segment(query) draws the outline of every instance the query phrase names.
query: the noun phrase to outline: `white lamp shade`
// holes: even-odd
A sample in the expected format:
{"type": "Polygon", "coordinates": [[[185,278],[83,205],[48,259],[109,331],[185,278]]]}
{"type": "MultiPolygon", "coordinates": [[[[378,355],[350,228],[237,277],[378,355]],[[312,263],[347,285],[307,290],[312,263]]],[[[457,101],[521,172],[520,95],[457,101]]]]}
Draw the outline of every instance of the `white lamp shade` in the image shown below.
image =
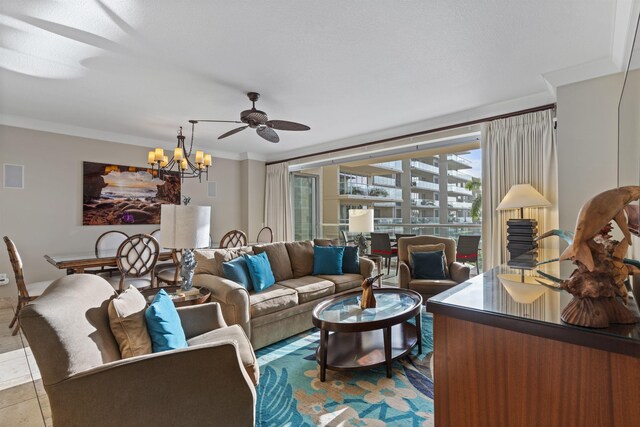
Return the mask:
{"type": "Polygon", "coordinates": [[[370,232],[374,232],[374,213],[373,209],[349,209],[349,232],[359,233],[370,232]]]}
{"type": "Polygon", "coordinates": [[[210,218],[211,206],[187,206],[181,205],[163,204],[161,208],[161,217],[160,246],[165,248],[186,249],[209,247],[210,218]]]}
{"type": "Polygon", "coordinates": [[[551,203],[544,198],[538,191],[529,184],[516,184],[518,185],[513,185],[495,210],[505,210],[535,207],[546,207],[551,206],[551,203]]]}

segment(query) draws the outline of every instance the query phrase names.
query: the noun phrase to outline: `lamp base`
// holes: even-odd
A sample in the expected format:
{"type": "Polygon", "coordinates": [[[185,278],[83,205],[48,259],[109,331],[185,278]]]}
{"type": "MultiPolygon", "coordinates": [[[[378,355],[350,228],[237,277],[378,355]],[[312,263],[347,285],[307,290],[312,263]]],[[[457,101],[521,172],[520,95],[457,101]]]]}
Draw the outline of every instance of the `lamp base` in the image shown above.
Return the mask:
{"type": "Polygon", "coordinates": [[[181,291],[187,291],[191,290],[194,271],[197,266],[197,262],[194,255],[193,251],[189,249],[185,249],[182,254],[180,275],[182,279],[182,284],[181,291]]]}
{"type": "Polygon", "coordinates": [[[510,254],[510,263],[515,262],[521,262],[527,266],[537,261],[537,253],[538,245],[535,239],[537,236],[537,221],[532,219],[511,219],[507,221],[507,249],[510,254]]]}

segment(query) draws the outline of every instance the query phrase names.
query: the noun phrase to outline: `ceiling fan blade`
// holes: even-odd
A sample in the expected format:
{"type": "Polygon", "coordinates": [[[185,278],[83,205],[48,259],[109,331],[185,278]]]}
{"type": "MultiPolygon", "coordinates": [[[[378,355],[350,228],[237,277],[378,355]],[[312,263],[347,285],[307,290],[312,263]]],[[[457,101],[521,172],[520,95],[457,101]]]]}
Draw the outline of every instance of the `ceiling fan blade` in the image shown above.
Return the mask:
{"type": "Polygon", "coordinates": [[[246,125],[248,126],[245,126],[239,127],[225,133],[218,137],[218,139],[222,139],[232,135],[241,131],[245,129],[250,126],[246,125]]]}
{"type": "Polygon", "coordinates": [[[298,123],[294,122],[279,120],[271,120],[264,123],[269,127],[274,129],[290,131],[305,131],[310,130],[310,127],[303,124],[298,123]]]}
{"type": "Polygon", "coordinates": [[[240,121],[235,121],[217,120],[194,120],[194,122],[209,122],[226,123],[243,123],[240,121]]]}
{"type": "Polygon", "coordinates": [[[269,127],[265,126],[261,126],[256,129],[257,134],[268,141],[274,143],[278,143],[279,141],[279,137],[276,132],[269,127]]]}

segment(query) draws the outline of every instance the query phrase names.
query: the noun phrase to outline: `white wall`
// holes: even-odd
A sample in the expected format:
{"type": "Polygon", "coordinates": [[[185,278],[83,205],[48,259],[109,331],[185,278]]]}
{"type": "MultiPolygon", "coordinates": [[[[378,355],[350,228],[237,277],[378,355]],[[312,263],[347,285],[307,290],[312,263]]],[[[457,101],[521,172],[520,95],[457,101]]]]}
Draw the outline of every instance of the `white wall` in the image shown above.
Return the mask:
{"type": "MultiPolygon", "coordinates": [[[[0,126],[0,163],[20,164],[25,166],[25,189],[20,190],[0,188],[0,236],[8,235],[14,240],[22,256],[27,282],[58,278],[64,274],[46,262],[42,256],[46,254],[64,254],[92,252],[96,238],[106,230],[117,229],[133,234],[137,232],[149,232],[159,225],[93,226],[82,226],[82,162],[87,161],[144,166],[148,148],[4,126],[0,126]]],[[[209,180],[217,182],[217,196],[211,199],[207,194],[207,184],[193,179],[184,182],[182,193],[192,197],[191,205],[212,205],[211,233],[215,244],[227,230],[242,228],[241,214],[242,208],[241,161],[214,158],[214,163],[209,174],[209,180]]],[[[8,273],[11,280],[10,285],[0,287],[0,298],[17,296],[11,267],[3,243],[0,252],[0,273],[8,273]]],[[[264,192],[264,184],[252,190],[258,199],[264,192]]],[[[258,171],[260,165],[254,165],[258,171]]]]}

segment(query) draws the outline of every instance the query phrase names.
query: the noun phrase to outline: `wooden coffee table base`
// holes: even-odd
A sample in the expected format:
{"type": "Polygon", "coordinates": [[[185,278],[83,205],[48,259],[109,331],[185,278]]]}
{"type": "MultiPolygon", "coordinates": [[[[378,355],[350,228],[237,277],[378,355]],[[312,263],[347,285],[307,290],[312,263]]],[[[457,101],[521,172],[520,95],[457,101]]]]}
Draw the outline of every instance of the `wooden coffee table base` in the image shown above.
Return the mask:
{"type": "Polygon", "coordinates": [[[321,330],[320,345],[317,350],[316,356],[320,367],[320,380],[325,381],[327,369],[339,371],[365,369],[386,364],[388,378],[392,377],[392,362],[397,359],[406,355],[418,344],[420,354],[422,352],[420,336],[420,316],[416,316],[417,327],[407,322],[381,329],[359,332],[334,332],[330,334],[328,330],[321,330]]]}

